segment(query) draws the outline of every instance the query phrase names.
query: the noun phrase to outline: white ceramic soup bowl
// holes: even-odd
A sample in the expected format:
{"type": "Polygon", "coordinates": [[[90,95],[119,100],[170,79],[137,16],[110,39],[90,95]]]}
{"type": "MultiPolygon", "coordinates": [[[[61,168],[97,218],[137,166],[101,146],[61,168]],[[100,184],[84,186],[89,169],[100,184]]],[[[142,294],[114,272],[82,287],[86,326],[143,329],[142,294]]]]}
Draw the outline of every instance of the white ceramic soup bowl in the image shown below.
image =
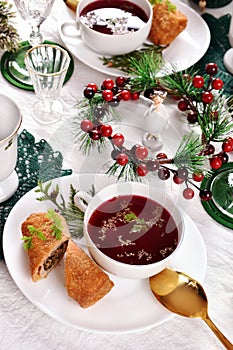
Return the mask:
{"type": "Polygon", "coordinates": [[[88,46],[93,50],[101,54],[108,55],[120,55],[128,53],[136,49],[141,46],[148,36],[150,31],[152,20],[152,7],[148,0],[127,0],[134,4],[143,9],[148,18],[148,20],[141,28],[136,31],[124,34],[108,35],[110,34],[101,33],[94,30],[87,26],[84,22],[80,20],[80,14],[85,7],[91,3],[98,1],[99,0],[80,0],[77,7],[76,12],[76,18],[75,22],[66,22],[62,25],[61,30],[64,36],[69,37],[82,39],[84,43],[88,46]],[[69,34],[69,27],[75,27],[77,28],[76,33],[69,34]]]}
{"type": "Polygon", "coordinates": [[[14,169],[16,165],[17,159],[17,133],[20,127],[22,120],[22,116],[19,108],[14,101],[7,96],[0,93],[1,118],[0,116],[0,165],[1,163],[0,172],[0,203],[8,199],[16,190],[18,186],[18,177],[14,169]]]}
{"type": "Polygon", "coordinates": [[[184,229],[183,215],[180,210],[165,192],[149,185],[135,182],[120,182],[106,187],[100,191],[93,197],[82,191],[78,192],[75,197],[75,202],[78,207],[85,212],[84,219],[84,234],[89,252],[98,265],[110,273],[111,273],[124,278],[141,279],[146,278],[158,273],[171,264],[174,257],[180,249],[183,239],[185,230],[184,229]],[[169,234],[174,227],[174,221],[178,232],[177,246],[170,255],[157,262],[154,262],[142,265],[134,264],[134,265],[119,261],[109,257],[99,249],[93,241],[88,231],[88,224],[92,215],[98,207],[107,201],[119,196],[125,196],[125,195],[146,197],[156,202],[164,207],[169,213],[172,216],[173,220],[168,220],[163,228],[165,234],[169,234]]]}

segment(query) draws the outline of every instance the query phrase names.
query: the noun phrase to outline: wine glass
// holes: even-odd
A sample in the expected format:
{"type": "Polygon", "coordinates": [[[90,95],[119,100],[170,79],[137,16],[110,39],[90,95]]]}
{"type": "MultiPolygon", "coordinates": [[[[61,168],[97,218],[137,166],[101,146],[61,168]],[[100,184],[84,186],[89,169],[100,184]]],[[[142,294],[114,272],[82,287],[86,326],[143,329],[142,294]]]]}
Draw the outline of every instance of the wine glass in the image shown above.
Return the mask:
{"type": "Polygon", "coordinates": [[[30,24],[31,28],[31,32],[29,38],[29,42],[31,46],[35,46],[43,43],[43,39],[42,35],[40,31],[40,26],[51,12],[51,9],[55,0],[14,0],[16,6],[18,11],[23,19],[27,21],[30,24]]]}
{"type": "Polygon", "coordinates": [[[167,93],[160,91],[155,91],[153,96],[150,99],[142,97],[147,105],[148,103],[148,108],[144,116],[144,128],[149,130],[143,134],[142,141],[143,145],[152,151],[157,151],[162,148],[163,144],[159,136],[161,132],[165,127],[168,121],[168,118],[166,110],[163,105],[163,102],[166,97],[167,93]]]}
{"type": "Polygon", "coordinates": [[[13,0],[20,15],[31,27],[31,32],[28,41],[21,42],[19,48],[16,52],[6,53],[8,55],[2,57],[2,62],[4,62],[5,71],[7,70],[11,79],[8,79],[12,84],[20,87],[22,84],[25,85],[25,89],[31,90],[32,89],[30,77],[27,71],[25,66],[24,59],[26,52],[32,47],[43,43],[43,38],[40,29],[41,24],[43,23],[50,13],[55,0],[13,0]]]}
{"type": "Polygon", "coordinates": [[[57,100],[65,78],[70,62],[70,57],[67,51],[59,46],[56,45],[42,44],[29,49],[25,57],[25,63],[33,84],[35,92],[39,100],[33,107],[32,115],[37,122],[47,124],[53,123],[61,119],[63,115],[63,107],[60,101],[57,100]]]}

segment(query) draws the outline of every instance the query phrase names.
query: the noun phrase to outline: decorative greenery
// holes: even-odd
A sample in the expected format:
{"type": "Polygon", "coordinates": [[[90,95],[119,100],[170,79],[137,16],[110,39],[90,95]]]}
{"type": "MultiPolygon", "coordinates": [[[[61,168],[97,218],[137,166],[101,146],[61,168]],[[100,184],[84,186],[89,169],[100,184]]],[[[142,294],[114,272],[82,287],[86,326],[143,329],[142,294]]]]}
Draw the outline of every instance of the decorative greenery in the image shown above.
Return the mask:
{"type": "MultiPolygon", "coordinates": [[[[198,71],[191,69],[178,73],[173,66],[169,71],[161,73],[162,62],[160,57],[153,52],[144,52],[138,61],[133,57],[128,60],[128,72],[133,73],[127,78],[117,77],[115,82],[110,78],[106,78],[99,89],[95,83],[89,83],[84,91],[84,99],[77,104],[85,107],[85,120],[79,121],[79,133],[80,149],[89,154],[92,147],[97,147],[100,152],[107,143],[112,145],[111,157],[114,161],[107,171],[107,175],[113,175],[126,181],[139,181],[150,172],[157,176],[162,180],[167,180],[173,173],[173,181],[178,184],[185,183],[186,187],[183,193],[184,197],[188,199],[192,198],[194,193],[190,186],[191,185],[199,189],[192,180],[199,182],[212,171],[228,161],[228,152],[233,152],[233,140],[231,136],[233,132],[232,106],[224,95],[223,90],[224,82],[216,76],[218,69],[217,64],[213,63],[206,65],[204,76],[199,75],[198,71]],[[196,134],[192,132],[184,136],[174,156],[169,158],[166,154],[160,152],[154,159],[150,158],[146,147],[139,145],[134,145],[130,150],[124,146],[124,135],[116,133],[112,135],[112,127],[106,123],[111,115],[109,108],[116,110],[121,100],[127,101],[131,99],[136,100],[142,95],[148,99],[149,108],[156,109],[163,100],[166,93],[178,100],[178,108],[188,123],[199,127],[200,131],[196,134]],[[213,143],[222,142],[222,151],[216,151],[213,143]],[[109,111],[107,119],[105,111],[109,111]],[[97,114],[95,108],[98,104],[97,114]]],[[[209,200],[212,194],[208,191],[200,190],[200,196],[202,200],[209,200]]]]}
{"type": "MultiPolygon", "coordinates": [[[[64,198],[61,193],[58,185],[51,189],[52,181],[51,181],[44,185],[41,181],[38,181],[38,188],[34,191],[38,193],[42,193],[42,196],[37,198],[37,200],[42,201],[50,201],[54,204],[56,208],[66,220],[67,224],[68,224],[70,233],[72,237],[77,237],[81,238],[83,235],[83,223],[84,213],[75,205],[74,200],[75,195],[78,191],[70,184],[70,195],[68,203],[66,203],[64,198]],[[58,201],[60,198],[60,202],[58,201]]],[[[93,186],[89,192],[93,196],[96,192],[93,186]]],[[[50,213],[51,220],[53,216],[53,213],[50,213]]],[[[55,220],[52,221],[56,224],[57,224],[55,220]]],[[[60,225],[57,225],[58,230],[60,225]]],[[[55,234],[58,233],[55,229],[55,234]]]]}
{"type": "Polygon", "coordinates": [[[0,49],[6,50],[9,51],[16,51],[19,45],[19,41],[20,39],[16,29],[14,27],[11,21],[15,16],[15,14],[11,11],[12,7],[12,4],[8,4],[8,2],[6,1],[0,1],[0,49]]]}
{"type": "Polygon", "coordinates": [[[120,55],[116,55],[111,57],[103,57],[99,58],[104,62],[102,63],[110,68],[115,68],[120,70],[128,74],[132,74],[134,69],[131,65],[132,61],[138,61],[144,57],[144,54],[148,54],[153,56],[153,57],[157,56],[156,61],[160,60],[161,62],[162,60],[162,51],[167,47],[163,46],[159,46],[145,43],[142,47],[138,50],[133,51],[127,54],[120,55]]]}

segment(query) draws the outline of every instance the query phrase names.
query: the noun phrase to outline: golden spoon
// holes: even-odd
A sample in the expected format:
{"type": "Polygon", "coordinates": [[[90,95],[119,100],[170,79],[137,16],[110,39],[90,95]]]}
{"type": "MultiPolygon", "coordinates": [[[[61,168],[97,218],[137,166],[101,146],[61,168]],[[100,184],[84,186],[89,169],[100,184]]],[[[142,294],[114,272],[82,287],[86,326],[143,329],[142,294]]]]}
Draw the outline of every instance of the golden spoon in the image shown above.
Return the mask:
{"type": "Polygon", "coordinates": [[[198,282],[186,274],[184,273],[169,269],[166,269],[156,275],[149,278],[151,289],[159,302],[171,311],[180,315],[192,318],[202,318],[222,343],[227,350],[233,350],[233,345],[221,332],[210,319],[208,315],[208,304],[207,297],[203,288],[198,282]]]}

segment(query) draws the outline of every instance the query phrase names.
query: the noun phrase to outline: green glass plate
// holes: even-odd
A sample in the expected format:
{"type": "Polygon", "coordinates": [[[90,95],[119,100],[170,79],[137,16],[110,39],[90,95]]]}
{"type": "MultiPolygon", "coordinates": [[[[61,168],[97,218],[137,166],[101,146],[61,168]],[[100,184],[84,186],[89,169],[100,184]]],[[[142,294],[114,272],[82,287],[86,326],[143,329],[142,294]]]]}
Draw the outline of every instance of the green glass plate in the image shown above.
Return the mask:
{"type": "Polygon", "coordinates": [[[202,201],[202,204],[207,213],[216,221],[226,227],[233,229],[233,162],[225,164],[219,169],[214,171],[212,176],[202,181],[201,188],[206,188],[212,191],[212,199],[209,201],[202,201]]]}
{"type": "MultiPolygon", "coordinates": [[[[21,89],[30,91],[34,91],[31,81],[25,66],[24,59],[26,51],[31,48],[30,44],[26,41],[20,43],[20,50],[14,53],[10,52],[5,52],[2,57],[1,62],[1,72],[3,76],[8,82],[17,87],[21,89]]],[[[74,67],[74,62],[72,56],[68,51],[71,60],[65,79],[65,84],[69,80],[73,73],[74,67]]],[[[45,41],[44,44],[52,44],[57,45],[63,48],[62,46],[56,43],[49,41],[45,41]]]]}

